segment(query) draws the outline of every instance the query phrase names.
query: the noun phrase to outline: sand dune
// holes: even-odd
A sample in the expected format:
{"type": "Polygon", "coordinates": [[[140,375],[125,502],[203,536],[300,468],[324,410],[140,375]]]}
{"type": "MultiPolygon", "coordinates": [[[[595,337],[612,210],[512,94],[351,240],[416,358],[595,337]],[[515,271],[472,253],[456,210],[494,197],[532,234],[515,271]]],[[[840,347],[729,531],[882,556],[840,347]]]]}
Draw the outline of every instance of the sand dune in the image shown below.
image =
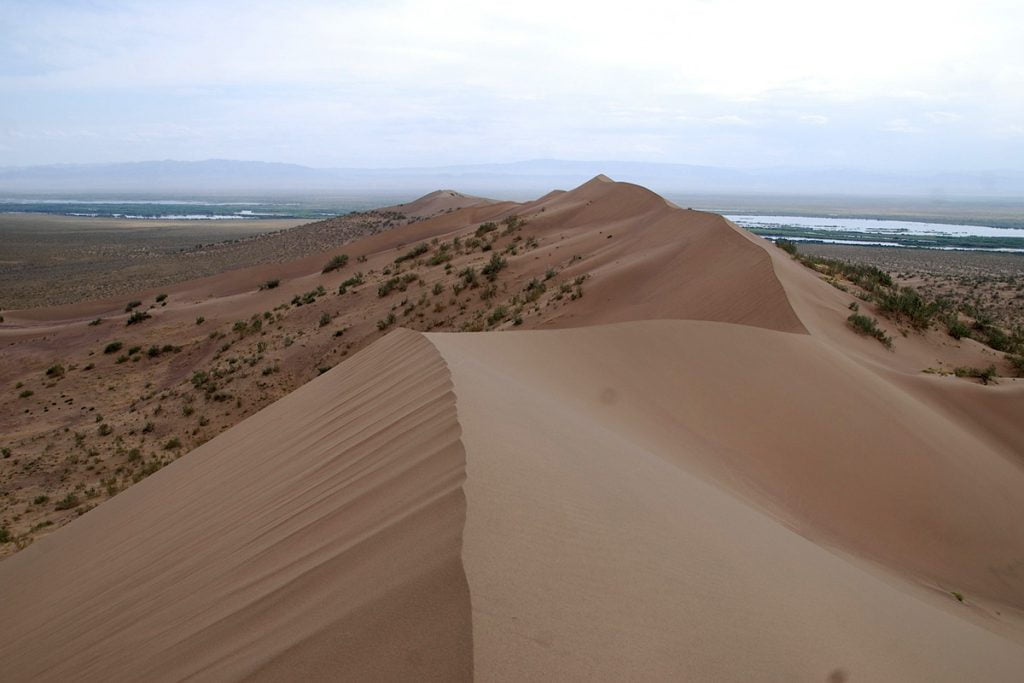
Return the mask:
{"type": "MultiPolygon", "coordinates": [[[[850,297],[718,216],[678,208],[644,189],[601,178],[526,204],[476,202],[356,244],[368,255],[516,213],[528,219],[522,235],[551,238],[549,253],[510,262],[508,279],[515,292],[552,262],[589,278],[586,296],[570,306],[544,309],[520,331],[454,334],[395,330],[345,362],[67,526],[0,564],[5,599],[0,609],[0,663],[3,680],[229,680],[538,680],[1018,681],[1024,668],[1024,428],[1024,384],[1010,381],[991,388],[919,373],[923,362],[978,353],[969,347],[948,350],[926,334],[900,340],[897,354],[850,332],[844,321],[850,297]]],[[[244,301],[227,280],[196,285],[244,301]]],[[[442,203],[465,199],[442,194],[423,202],[429,215],[442,203]]],[[[314,260],[290,266],[298,278],[314,260]]]]}

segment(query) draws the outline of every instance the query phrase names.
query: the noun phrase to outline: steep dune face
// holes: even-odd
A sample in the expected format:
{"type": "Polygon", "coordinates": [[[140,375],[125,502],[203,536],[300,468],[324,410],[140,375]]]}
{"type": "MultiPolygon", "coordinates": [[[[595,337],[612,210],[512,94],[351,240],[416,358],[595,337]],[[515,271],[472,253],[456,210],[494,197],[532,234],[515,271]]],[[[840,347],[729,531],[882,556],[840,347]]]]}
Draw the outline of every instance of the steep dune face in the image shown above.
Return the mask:
{"type": "Polygon", "coordinates": [[[0,611],[0,658],[4,680],[163,680],[198,679],[337,680],[340,666],[351,680],[410,678],[459,681],[472,675],[469,596],[460,560],[460,539],[464,516],[464,458],[448,372],[434,348],[419,335],[404,332],[391,335],[375,348],[298,391],[77,521],[69,531],[0,563],[0,583],[6,592],[0,611]]]}
{"type": "Polygon", "coordinates": [[[1024,554],[1024,537],[1017,523],[1024,509],[1020,470],[934,416],[903,406],[895,391],[820,347],[809,337],[713,323],[663,321],[574,330],[506,335],[430,335],[452,368],[467,456],[467,521],[463,551],[472,600],[476,672],[483,681],[644,677],[653,680],[824,680],[843,671],[854,680],[1015,680],[1024,665],[1024,649],[992,631],[1011,632],[1020,625],[995,614],[1019,607],[1023,584],[1005,572],[1024,554]],[[849,561],[850,556],[885,560],[887,568],[849,561]],[[966,592],[970,608],[953,600],[950,590],[966,592]]]}
{"type": "Polygon", "coordinates": [[[592,276],[585,299],[574,306],[570,314],[551,320],[547,326],[565,327],[658,318],[689,319],[733,322],[793,332],[804,332],[773,269],[771,260],[763,248],[747,239],[719,215],[680,209],[644,188],[626,183],[615,183],[601,176],[574,190],[539,200],[519,211],[528,217],[527,234],[565,236],[558,249],[588,256],[578,269],[592,276]]]}

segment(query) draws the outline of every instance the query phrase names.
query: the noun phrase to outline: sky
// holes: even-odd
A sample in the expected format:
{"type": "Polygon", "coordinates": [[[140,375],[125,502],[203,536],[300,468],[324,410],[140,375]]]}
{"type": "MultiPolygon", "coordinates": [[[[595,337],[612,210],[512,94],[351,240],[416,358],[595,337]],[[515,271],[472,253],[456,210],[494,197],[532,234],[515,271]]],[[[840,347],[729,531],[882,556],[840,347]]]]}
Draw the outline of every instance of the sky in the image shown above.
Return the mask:
{"type": "Polygon", "coordinates": [[[338,2],[295,0],[287,2],[0,0],[0,166],[206,158],[282,161],[320,167],[397,167],[502,162],[541,158],[667,162],[746,168],[789,166],[915,171],[1024,170],[1024,1],[862,0],[851,2],[812,0],[539,1],[489,2],[485,0],[338,2]]]}

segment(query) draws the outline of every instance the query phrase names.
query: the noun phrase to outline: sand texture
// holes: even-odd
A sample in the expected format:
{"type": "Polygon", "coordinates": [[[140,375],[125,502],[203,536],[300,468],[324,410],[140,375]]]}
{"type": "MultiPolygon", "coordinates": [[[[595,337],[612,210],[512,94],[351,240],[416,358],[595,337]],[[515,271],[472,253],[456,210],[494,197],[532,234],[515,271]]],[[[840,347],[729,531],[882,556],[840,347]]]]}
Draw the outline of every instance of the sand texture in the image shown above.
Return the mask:
{"type": "MultiPolygon", "coordinates": [[[[355,244],[370,255],[515,214],[529,217],[522,234],[550,241],[508,265],[516,293],[554,263],[567,278],[586,274],[586,295],[477,332],[386,330],[353,356],[0,564],[0,680],[265,680],[704,681],[1021,681],[1024,665],[1024,382],[1005,379],[994,387],[920,372],[925,363],[975,361],[984,351],[925,332],[897,339],[895,352],[852,332],[846,322],[851,295],[832,287],[781,251],[712,214],[681,209],[640,187],[597,178],[578,188],[517,206],[438,192],[421,201],[427,219],[355,244]]],[[[192,284],[208,308],[250,306],[237,273],[192,284]]],[[[21,313],[19,319],[46,326],[72,310],[21,313]]],[[[277,271],[299,279],[323,261],[310,258],[277,271]]]]}

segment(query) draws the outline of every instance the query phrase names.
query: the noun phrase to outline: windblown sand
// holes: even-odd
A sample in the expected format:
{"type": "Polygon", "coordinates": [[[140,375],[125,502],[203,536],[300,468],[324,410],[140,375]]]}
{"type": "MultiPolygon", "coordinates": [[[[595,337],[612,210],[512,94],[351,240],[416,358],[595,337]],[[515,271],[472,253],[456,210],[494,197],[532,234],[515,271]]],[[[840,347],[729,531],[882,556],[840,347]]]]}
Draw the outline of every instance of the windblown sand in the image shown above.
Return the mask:
{"type": "MultiPolygon", "coordinates": [[[[467,229],[514,211],[529,221],[524,230],[581,259],[564,266],[566,274],[587,273],[586,295],[479,333],[388,331],[359,353],[0,564],[0,661],[4,680],[538,680],[1019,681],[1024,668],[1024,383],[1008,379],[993,387],[920,372],[927,363],[976,361],[986,353],[974,342],[954,345],[932,333],[899,336],[892,352],[846,325],[850,294],[834,289],[774,247],[714,215],[679,209],[644,189],[599,178],[568,193],[553,193],[526,205],[476,204],[372,238],[367,253],[467,229]]],[[[211,297],[201,306],[259,310],[258,296],[234,276],[197,285],[211,297]]],[[[513,256],[504,281],[516,293],[552,264],[540,248],[513,256]]],[[[22,313],[20,336],[37,325],[60,328],[59,312],[22,313]]],[[[289,279],[320,277],[311,258],[282,271],[289,279]]]]}

